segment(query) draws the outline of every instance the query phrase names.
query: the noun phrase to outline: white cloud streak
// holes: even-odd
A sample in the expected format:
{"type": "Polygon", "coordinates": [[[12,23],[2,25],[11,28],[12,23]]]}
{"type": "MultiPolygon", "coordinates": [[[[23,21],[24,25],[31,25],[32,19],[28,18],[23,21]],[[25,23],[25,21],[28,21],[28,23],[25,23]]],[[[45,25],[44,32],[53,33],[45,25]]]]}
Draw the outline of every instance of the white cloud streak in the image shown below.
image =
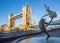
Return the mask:
{"type": "Polygon", "coordinates": [[[39,18],[35,16],[32,16],[32,24],[34,25],[38,25],[39,22],[39,18]]]}

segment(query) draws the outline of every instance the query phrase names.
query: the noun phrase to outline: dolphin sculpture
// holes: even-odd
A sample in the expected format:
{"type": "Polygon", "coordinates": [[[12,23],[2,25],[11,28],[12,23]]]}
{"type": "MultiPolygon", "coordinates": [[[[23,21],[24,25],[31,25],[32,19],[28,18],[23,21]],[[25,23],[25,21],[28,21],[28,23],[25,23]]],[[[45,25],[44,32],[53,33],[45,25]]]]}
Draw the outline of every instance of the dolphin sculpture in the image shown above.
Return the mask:
{"type": "Polygon", "coordinates": [[[42,31],[42,32],[46,34],[47,36],[46,40],[48,40],[50,37],[49,33],[46,31],[46,28],[49,24],[50,26],[50,24],[55,17],[57,17],[57,15],[55,11],[50,10],[48,6],[44,5],[46,10],[48,14],[44,15],[45,16],[41,17],[41,20],[39,22],[39,27],[42,31]],[[51,19],[49,23],[45,22],[45,21],[44,17],[48,16],[51,18],[51,19]],[[46,27],[45,25],[46,23],[46,27]]]}

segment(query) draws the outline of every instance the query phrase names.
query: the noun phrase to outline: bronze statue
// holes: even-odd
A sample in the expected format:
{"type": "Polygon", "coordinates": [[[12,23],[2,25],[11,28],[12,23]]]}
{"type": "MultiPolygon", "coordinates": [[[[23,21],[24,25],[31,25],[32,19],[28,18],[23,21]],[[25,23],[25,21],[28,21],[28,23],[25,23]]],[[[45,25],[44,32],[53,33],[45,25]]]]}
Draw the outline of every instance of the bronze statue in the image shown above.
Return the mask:
{"type": "Polygon", "coordinates": [[[47,41],[50,36],[48,32],[47,33],[46,28],[49,24],[50,26],[50,24],[55,17],[57,17],[57,16],[56,12],[53,11],[49,9],[49,7],[45,5],[46,10],[48,14],[44,15],[39,22],[39,27],[42,31],[43,33],[47,34],[47,38],[46,39],[47,41]],[[45,22],[45,20],[46,19],[42,18],[46,16],[49,16],[51,19],[49,23],[45,22]],[[46,27],[45,25],[46,23],[46,27]]]}
{"type": "Polygon", "coordinates": [[[50,36],[49,34],[46,30],[46,28],[44,24],[48,24],[48,23],[44,21],[46,20],[42,18],[39,23],[39,27],[42,31],[43,33],[47,34],[47,36],[46,41],[50,36]]]}

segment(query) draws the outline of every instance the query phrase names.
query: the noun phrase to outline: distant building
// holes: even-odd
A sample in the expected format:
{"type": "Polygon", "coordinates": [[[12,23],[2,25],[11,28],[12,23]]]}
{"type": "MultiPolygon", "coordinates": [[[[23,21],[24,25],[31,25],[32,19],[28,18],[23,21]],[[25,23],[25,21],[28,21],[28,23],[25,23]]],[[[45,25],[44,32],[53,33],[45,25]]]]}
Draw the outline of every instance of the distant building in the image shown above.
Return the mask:
{"type": "Polygon", "coordinates": [[[50,25],[46,28],[54,28],[52,29],[60,28],[60,25],[50,25]]]}
{"type": "Polygon", "coordinates": [[[1,25],[0,30],[0,31],[9,32],[11,31],[9,27],[7,26],[9,25],[3,24],[5,25],[1,25]]]}

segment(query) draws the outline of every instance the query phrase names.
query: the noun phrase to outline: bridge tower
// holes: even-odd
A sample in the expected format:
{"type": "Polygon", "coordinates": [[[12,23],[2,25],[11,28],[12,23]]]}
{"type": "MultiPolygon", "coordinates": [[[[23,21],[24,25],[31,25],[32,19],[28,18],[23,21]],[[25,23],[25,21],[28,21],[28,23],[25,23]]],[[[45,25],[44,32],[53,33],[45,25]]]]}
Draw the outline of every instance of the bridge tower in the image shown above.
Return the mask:
{"type": "Polygon", "coordinates": [[[28,4],[25,4],[27,5],[23,7],[22,10],[22,21],[23,25],[27,25],[25,26],[30,25],[31,25],[31,20],[32,12],[31,8],[28,7],[28,4]]]}
{"type": "Polygon", "coordinates": [[[8,17],[8,27],[10,28],[14,28],[15,26],[15,20],[10,18],[14,16],[14,14],[12,12],[8,17]]]}
{"type": "Polygon", "coordinates": [[[28,4],[27,3],[24,7],[23,5],[22,12],[22,23],[19,27],[20,29],[25,30],[32,30],[28,28],[32,23],[32,18],[31,20],[32,14],[32,10],[29,6],[28,8],[28,4]]]}

